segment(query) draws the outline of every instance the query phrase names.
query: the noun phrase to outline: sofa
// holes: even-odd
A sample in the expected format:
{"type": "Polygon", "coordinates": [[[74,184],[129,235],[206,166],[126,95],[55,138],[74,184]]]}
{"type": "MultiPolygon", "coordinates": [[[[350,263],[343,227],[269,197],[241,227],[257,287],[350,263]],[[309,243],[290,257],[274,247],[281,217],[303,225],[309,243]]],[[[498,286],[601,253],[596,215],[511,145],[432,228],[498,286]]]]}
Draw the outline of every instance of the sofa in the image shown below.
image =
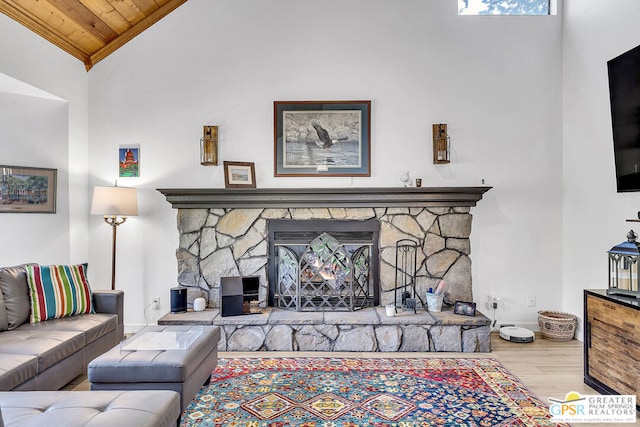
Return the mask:
{"type": "Polygon", "coordinates": [[[0,268],[0,390],[6,391],[47,390],[58,390],[78,376],[86,372],[89,361],[113,347],[122,340],[124,335],[123,312],[124,295],[122,291],[101,290],[91,292],[93,312],[30,323],[30,316],[32,303],[26,267],[38,264],[26,264],[17,266],[0,268]]]}

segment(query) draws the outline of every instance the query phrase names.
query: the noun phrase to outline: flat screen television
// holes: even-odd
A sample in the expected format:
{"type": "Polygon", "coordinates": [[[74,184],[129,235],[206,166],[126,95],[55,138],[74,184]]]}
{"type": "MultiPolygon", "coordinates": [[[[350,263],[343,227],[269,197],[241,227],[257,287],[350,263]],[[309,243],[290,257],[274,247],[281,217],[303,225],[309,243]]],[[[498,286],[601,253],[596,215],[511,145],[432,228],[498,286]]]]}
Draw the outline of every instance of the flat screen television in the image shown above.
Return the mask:
{"type": "Polygon", "coordinates": [[[640,191],[640,45],[607,62],[608,69],[613,138],[617,191],[622,192],[640,191]]]}

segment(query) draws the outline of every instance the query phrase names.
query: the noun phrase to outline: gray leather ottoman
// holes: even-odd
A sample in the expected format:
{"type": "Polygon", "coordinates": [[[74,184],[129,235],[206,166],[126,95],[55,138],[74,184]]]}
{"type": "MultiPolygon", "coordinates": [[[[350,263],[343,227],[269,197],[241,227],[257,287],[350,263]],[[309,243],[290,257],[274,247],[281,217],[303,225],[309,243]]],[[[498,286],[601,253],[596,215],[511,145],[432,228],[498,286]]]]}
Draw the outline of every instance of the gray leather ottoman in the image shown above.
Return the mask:
{"type": "Polygon", "coordinates": [[[5,427],[19,426],[24,427],[74,427],[78,426],[91,427],[134,426],[139,427],[175,427],[180,415],[180,398],[177,393],[170,391],[102,391],[98,392],[88,391],[12,391],[8,392],[0,392],[1,426],[3,422],[5,427]]]}
{"type": "Polygon", "coordinates": [[[220,329],[216,326],[173,326],[148,326],[110,350],[89,363],[87,376],[91,384],[91,390],[172,390],[180,393],[181,399],[180,411],[183,411],[210,376],[217,363],[217,346],[220,339],[220,329]],[[164,336],[176,336],[181,343],[177,346],[164,340],[164,336]],[[142,350],[138,348],[171,348],[167,350],[142,350]],[[188,339],[187,348],[177,348],[185,345],[184,338],[188,339]],[[156,334],[163,331],[166,334],[156,334]]]}

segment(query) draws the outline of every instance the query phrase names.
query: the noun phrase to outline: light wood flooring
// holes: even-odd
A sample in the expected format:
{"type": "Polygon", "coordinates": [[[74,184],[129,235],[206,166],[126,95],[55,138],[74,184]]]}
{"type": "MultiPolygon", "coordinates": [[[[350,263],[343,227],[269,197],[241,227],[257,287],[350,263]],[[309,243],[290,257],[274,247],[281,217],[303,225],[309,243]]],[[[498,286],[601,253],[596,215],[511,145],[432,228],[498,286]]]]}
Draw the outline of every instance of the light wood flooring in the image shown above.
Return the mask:
{"type": "MultiPolygon", "coordinates": [[[[505,368],[518,377],[527,388],[548,404],[548,397],[563,398],[570,390],[583,394],[599,394],[583,383],[583,343],[577,340],[558,342],[543,339],[538,335],[533,343],[522,344],[509,342],[501,339],[497,333],[492,333],[492,353],[340,353],[302,352],[221,352],[218,357],[311,357],[315,356],[334,357],[365,357],[372,358],[395,357],[448,357],[493,358],[499,360],[505,368]]],[[[70,390],[89,390],[89,385],[85,376],[80,376],[64,388],[70,390]]],[[[622,425],[618,423],[580,423],[575,427],[612,427],[622,425]]],[[[640,417],[635,424],[640,426],[640,417]]]]}

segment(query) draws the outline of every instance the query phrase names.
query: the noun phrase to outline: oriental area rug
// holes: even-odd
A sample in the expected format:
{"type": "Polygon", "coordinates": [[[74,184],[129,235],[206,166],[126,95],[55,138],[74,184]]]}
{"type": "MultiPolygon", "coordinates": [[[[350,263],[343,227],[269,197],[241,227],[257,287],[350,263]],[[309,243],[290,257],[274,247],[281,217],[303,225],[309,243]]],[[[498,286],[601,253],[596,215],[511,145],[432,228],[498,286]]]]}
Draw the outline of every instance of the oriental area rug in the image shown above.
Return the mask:
{"type": "Polygon", "coordinates": [[[445,427],[568,426],[551,421],[547,407],[497,361],[492,359],[425,358],[372,359],[328,358],[242,358],[220,359],[208,386],[203,387],[186,409],[181,421],[181,426],[250,427],[353,427],[362,426],[385,427],[445,427]]]}

